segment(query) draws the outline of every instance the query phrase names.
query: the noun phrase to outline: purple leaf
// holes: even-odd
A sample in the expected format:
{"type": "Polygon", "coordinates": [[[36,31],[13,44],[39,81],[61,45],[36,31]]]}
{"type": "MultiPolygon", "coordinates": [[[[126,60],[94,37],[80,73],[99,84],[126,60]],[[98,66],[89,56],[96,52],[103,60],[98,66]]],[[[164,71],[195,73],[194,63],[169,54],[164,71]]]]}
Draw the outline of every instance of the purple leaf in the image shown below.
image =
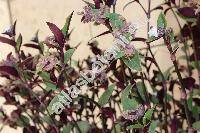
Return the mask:
{"type": "Polygon", "coordinates": [[[175,0],[171,0],[172,3],[176,5],[176,4],[175,0]]]}
{"type": "Polygon", "coordinates": [[[31,40],[32,42],[39,43],[39,40],[38,36],[39,30],[37,30],[34,36],[31,40]]]}
{"type": "Polygon", "coordinates": [[[114,114],[112,113],[115,113],[115,109],[114,111],[113,109],[109,107],[106,107],[101,109],[102,113],[102,115],[106,118],[110,118],[114,123],[114,114]]]}
{"type": "Polygon", "coordinates": [[[145,38],[137,37],[132,40],[133,41],[140,41],[145,42],[147,40],[145,38]]]}
{"type": "Polygon", "coordinates": [[[56,40],[59,44],[62,48],[64,45],[64,36],[62,32],[55,24],[48,22],[47,23],[47,24],[54,35],[56,40]]]}
{"type": "Polygon", "coordinates": [[[107,6],[108,5],[110,7],[113,5],[116,0],[104,0],[107,6]]]}
{"type": "Polygon", "coordinates": [[[102,3],[102,1],[100,0],[93,0],[95,4],[95,8],[98,9],[100,8],[100,3],[102,3]]]}
{"type": "Polygon", "coordinates": [[[91,40],[99,37],[107,34],[112,33],[110,31],[106,31],[92,38],[91,40]]]}
{"type": "Polygon", "coordinates": [[[16,46],[16,42],[13,40],[0,36],[0,42],[8,44],[14,47],[16,46]]]}
{"type": "Polygon", "coordinates": [[[16,35],[15,30],[16,24],[16,20],[14,23],[9,29],[2,33],[2,34],[9,35],[7,36],[12,37],[16,35]]]}
{"type": "Polygon", "coordinates": [[[162,6],[158,6],[154,8],[151,10],[151,12],[157,10],[163,10],[163,7],[162,6]]]}
{"type": "Polygon", "coordinates": [[[36,44],[31,43],[28,43],[23,45],[24,46],[36,49],[41,50],[40,46],[36,44]]]}
{"type": "Polygon", "coordinates": [[[19,76],[17,71],[14,67],[8,66],[0,66],[0,73],[7,74],[17,77],[19,76]]]}
{"type": "Polygon", "coordinates": [[[184,25],[184,26],[181,30],[182,36],[185,37],[190,37],[190,30],[188,25],[184,25]]]}
{"type": "Polygon", "coordinates": [[[33,61],[34,57],[29,57],[25,59],[21,64],[21,66],[27,65],[33,61]]]}
{"type": "Polygon", "coordinates": [[[187,77],[189,78],[184,78],[183,81],[183,83],[187,90],[188,89],[192,89],[195,85],[195,79],[191,77],[187,77]]]}
{"type": "Polygon", "coordinates": [[[195,17],[195,10],[193,8],[189,7],[182,7],[184,8],[179,8],[178,11],[182,16],[187,17],[195,17]]]}

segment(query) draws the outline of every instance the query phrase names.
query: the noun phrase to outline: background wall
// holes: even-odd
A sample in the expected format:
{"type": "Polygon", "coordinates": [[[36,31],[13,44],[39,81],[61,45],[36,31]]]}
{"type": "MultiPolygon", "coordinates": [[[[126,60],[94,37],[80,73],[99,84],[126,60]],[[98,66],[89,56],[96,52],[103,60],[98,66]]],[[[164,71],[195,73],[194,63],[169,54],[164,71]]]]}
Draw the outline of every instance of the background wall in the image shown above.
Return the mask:
{"type": "MultiPolygon", "coordinates": [[[[9,27],[10,23],[17,19],[17,34],[21,33],[23,37],[23,42],[29,42],[30,38],[32,38],[35,32],[39,29],[39,36],[42,41],[46,36],[51,35],[51,33],[46,23],[48,21],[54,23],[60,27],[62,27],[65,21],[65,19],[74,9],[74,15],[72,21],[71,29],[74,29],[71,39],[70,44],[74,46],[81,42],[80,46],[73,57],[73,58],[78,59],[82,59],[87,57],[92,52],[89,52],[89,47],[85,44],[87,44],[88,40],[94,36],[106,31],[106,28],[102,26],[97,26],[97,27],[92,24],[85,24],[81,23],[81,16],[77,15],[77,12],[81,11],[84,6],[83,0],[9,0],[0,0],[0,32],[3,32],[5,28],[9,27]]],[[[123,11],[123,6],[127,3],[132,0],[119,0],[116,9],[117,11],[130,21],[134,21],[137,19],[145,20],[145,15],[140,7],[136,3],[131,5],[123,11]]],[[[170,66],[171,66],[171,62],[169,58],[169,55],[166,48],[159,47],[159,52],[157,48],[153,50],[158,53],[156,55],[157,60],[163,71],[170,66]]],[[[100,45],[104,49],[108,48],[113,44],[113,40],[112,36],[105,36],[100,38],[97,40],[101,40],[100,45]]],[[[0,47],[0,59],[4,59],[12,49],[10,46],[2,44],[0,47]]],[[[177,24],[172,16],[168,14],[167,18],[169,19],[169,25],[175,28],[176,33],[178,31],[177,24]]],[[[152,17],[150,21],[151,25],[155,26],[156,24],[157,17],[160,11],[152,12],[152,17]]],[[[146,37],[146,26],[137,32],[137,36],[142,37],[146,37]]],[[[17,130],[6,128],[3,129],[3,133],[10,133],[14,131],[20,132],[20,129],[17,130]]],[[[155,7],[165,0],[153,0],[152,3],[152,7],[155,7]]],[[[145,44],[139,43],[134,44],[138,47],[145,47],[145,44]]],[[[141,3],[147,8],[147,4],[146,0],[141,0],[141,3]]],[[[26,52],[37,52],[35,51],[31,51],[27,47],[26,52]]],[[[0,106],[2,102],[3,102],[0,98],[0,106]]],[[[10,112],[10,108],[8,108],[8,112],[10,112]]],[[[163,42],[157,42],[158,44],[163,42]]]]}

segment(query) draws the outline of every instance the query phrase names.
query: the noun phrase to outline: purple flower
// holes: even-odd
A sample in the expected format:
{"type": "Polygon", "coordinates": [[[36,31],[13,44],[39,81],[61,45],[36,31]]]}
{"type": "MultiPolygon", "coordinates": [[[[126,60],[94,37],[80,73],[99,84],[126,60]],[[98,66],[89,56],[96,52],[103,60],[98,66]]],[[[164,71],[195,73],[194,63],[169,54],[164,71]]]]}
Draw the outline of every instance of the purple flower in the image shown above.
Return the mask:
{"type": "Polygon", "coordinates": [[[54,36],[48,36],[45,40],[45,44],[47,44],[47,46],[53,47],[58,46],[58,42],[57,44],[56,40],[54,36]]]}
{"type": "Polygon", "coordinates": [[[131,33],[131,35],[134,39],[136,32],[137,28],[133,25],[130,23],[124,23],[124,25],[119,29],[114,29],[112,33],[115,38],[119,38],[121,35],[125,35],[129,33],[130,35],[131,33]]]}
{"type": "Polygon", "coordinates": [[[95,22],[99,24],[105,24],[105,14],[110,12],[110,10],[108,6],[101,4],[100,5],[100,9],[94,9],[89,6],[85,6],[84,9],[84,11],[78,13],[79,15],[83,15],[83,20],[82,18],[83,23],[94,22],[95,22]]]}
{"type": "Polygon", "coordinates": [[[87,23],[92,21],[94,14],[93,16],[92,8],[90,6],[86,6],[82,9],[84,9],[84,11],[78,13],[78,15],[83,15],[83,21],[82,19],[83,23],[87,23]]]}
{"type": "Polygon", "coordinates": [[[140,119],[143,115],[144,115],[145,111],[144,107],[141,103],[137,108],[129,110],[122,112],[122,115],[125,119],[133,121],[136,120],[140,119]]]}
{"type": "Polygon", "coordinates": [[[53,55],[49,55],[51,56],[44,56],[39,59],[37,66],[39,69],[43,69],[44,71],[48,71],[54,68],[58,61],[56,57],[53,55]]]}
{"type": "Polygon", "coordinates": [[[2,60],[0,63],[0,66],[11,66],[11,67],[15,65],[17,63],[17,59],[12,55],[10,54],[8,55],[6,60],[2,60]]]}
{"type": "Polygon", "coordinates": [[[132,46],[130,43],[130,45],[126,45],[125,50],[125,55],[127,55],[129,57],[133,55],[135,49],[133,44],[132,46]]]}

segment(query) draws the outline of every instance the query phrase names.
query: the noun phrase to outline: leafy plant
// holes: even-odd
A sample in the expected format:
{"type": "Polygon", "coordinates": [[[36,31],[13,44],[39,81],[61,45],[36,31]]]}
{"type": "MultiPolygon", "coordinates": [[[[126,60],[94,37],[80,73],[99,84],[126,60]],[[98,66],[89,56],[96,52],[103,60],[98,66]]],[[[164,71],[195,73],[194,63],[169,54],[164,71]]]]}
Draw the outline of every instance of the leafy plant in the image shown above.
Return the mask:
{"type": "Polygon", "coordinates": [[[146,22],[148,37],[138,37],[137,32],[138,28],[134,25],[126,20],[120,13],[116,13],[117,0],[93,0],[93,3],[84,1],[86,5],[82,12],[77,13],[82,16],[81,22],[86,23],[93,23],[97,26],[102,25],[106,27],[107,31],[97,35],[87,43],[96,59],[90,56],[86,59],[77,61],[72,58],[79,44],[73,48],[70,42],[70,37],[72,33],[71,26],[75,26],[71,21],[76,14],[73,12],[68,16],[62,29],[50,22],[46,23],[53,35],[47,37],[44,41],[38,39],[38,31],[30,42],[24,43],[22,34],[17,35],[15,30],[16,22],[5,32],[0,37],[1,47],[7,44],[13,47],[16,52],[8,54],[6,59],[0,62],[0,76],[8,81],[6,85],[0,85],[0,96],[5,99],[4,105],[12,105],[16,107],[9,116],[2,106],[0,110],[0,119],[3,125],[8,125],[13,128],[21,127],[25,133],[38,133],[40,132],[57,133],[61,132],[66,133],[75,132],[88,133],[98,132],[102,133],[139,132],[169,132],[173,133],[178,132],[196,132],[200,131],[199,126],[200,102],[199,104],[200,88],[200,66],[199,62],[200,58],[199,48],[200,44],[200,20],[199,5],[198,1],[192,0],[193,4],[186,1],[169,0],[154,8],[151,7],[151,0],[148,0],[148,6],[146,10],[141,0],[134,0],[128,3],[124,6],[124,10],[133,3],[137,3],[143,10],[147,19],[151,19],[152,11],[161,10],[157,20],[157,26],[150,27],[150,21],[146,22]],[[150,45],[153,41],[156,46],[165,47],[168,51],[173,65],[163,72],[152,51],[155,46],[150,45]],[[103,51],[98,45],[101,41],[97,42],[95,39],[112,33],[114,41],[112,45],[117,47],[119,50],[113,52],[114,58],[107,52],[103,51]],[[174,34],[172,27],[168,27],[167,22],[166,15],[170,10],[178,22],[180,31],[178,34],[174,34]],[[96,76],[92,82],[84,81],[83,77],[80,73],[92,69],[96,76]],[[82,87],[72,88],[77,91],[73,95],[70,87],[77,83],[84,85],[88,88],[85,93],[81,92],[82,87]],[[94,64],[97,60],[104,65],[105,69],[101,72],[97,72],[97,68],[93,69],[94,64]],[[36,56],[25,52],[22,47],[39,50],[36,56]],[[139,49],[135,47],[138,41],[143,42],[144,48],[139,49]],[[180,99],[175,98],[178,88],[180,91],[180,99]],[[186,25],[182,26],[179,21],[182,18],[186,25]],[[157,40],[163,40],[163,45],[157,44],[157,40]],[[183,52],[182,56],[178,56],[177,51],[183,52]],[[104,58],[110,58],[110,62],[104,58]],[[72,93],[69,96],[67,92],[72,93]]]}

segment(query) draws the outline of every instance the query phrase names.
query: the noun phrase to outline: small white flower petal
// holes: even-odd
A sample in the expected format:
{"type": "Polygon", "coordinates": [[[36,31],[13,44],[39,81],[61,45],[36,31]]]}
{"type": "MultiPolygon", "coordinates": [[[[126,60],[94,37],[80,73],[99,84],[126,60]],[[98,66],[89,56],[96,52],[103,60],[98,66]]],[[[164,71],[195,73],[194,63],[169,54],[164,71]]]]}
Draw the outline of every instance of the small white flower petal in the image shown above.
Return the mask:
{"type": "Polygon", "coordinates": [[[149,30],[148,35],[151,37],[158,37],[158,34],[157,27],[153,27],[149,30]]]}

